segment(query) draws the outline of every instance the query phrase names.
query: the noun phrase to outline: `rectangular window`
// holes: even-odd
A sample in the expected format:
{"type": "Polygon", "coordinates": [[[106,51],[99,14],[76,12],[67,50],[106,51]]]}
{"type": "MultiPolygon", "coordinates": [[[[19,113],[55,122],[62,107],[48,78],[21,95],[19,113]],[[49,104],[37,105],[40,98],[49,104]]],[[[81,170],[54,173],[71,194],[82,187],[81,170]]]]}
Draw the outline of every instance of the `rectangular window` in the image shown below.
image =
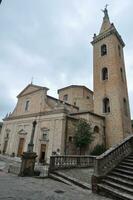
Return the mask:
{"type": "Polygon", "coordinates": [[[42,130],[42,133],[41,140],[48,141],[49,139],[49,129],[45,128],[42,128],[41,132],[42,130]]]}
{"type": "Polygon", "coordinates": [[[47,133],[43,133],[42,138],[43,140],[47,140],[48,138],[48,137],[47,133]]]}
{"type": "Polygon", "coordinates": [[[68,95],[67,94],[63,96],[63,100],[66,101],[68,100],[68,95]]]}
{"type": "Polygon", "coordinates": [[[29,105],[30,101],[28,99],[25,104],[25,111],[28,111],[29,109],[29,105]]]}

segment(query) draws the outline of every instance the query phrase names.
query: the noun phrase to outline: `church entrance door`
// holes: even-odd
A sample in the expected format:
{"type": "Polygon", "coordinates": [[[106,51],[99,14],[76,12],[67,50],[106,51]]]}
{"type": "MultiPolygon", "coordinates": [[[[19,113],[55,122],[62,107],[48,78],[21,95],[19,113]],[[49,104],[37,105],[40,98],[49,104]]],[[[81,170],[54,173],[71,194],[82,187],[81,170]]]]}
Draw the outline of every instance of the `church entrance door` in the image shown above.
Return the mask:
{"type": "Polygon", "coordinates": [[[25,142],[24,138],[20,138],[19,143],[17,156],[20,157],[22,155],[24,147],[24,142],[25,142]]]}
{"type": "Polygon", "coordinates": [[[46,148],[46,144],[41,144],[40,157],[40,159],[39,159],[41,163],[44,163],[45,161],[46,148]]]}

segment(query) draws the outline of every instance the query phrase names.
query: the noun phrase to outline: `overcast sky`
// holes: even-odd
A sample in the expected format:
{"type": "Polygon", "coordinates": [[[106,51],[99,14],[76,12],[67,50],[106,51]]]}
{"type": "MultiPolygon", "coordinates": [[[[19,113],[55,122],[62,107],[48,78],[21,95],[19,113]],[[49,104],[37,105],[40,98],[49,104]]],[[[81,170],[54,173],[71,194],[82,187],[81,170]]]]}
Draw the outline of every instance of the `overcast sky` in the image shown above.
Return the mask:
{"type": "Polygon", "coordinates": [[[92,40],[93,34],[99,32],[103,17],[103,13],[101,11],[108,2],[109,6],[109,14],[111,22],[113,22],[126,44],[125,51],[125,59],[129,94],[131,111],[133,118],[133,11],[133,0],[77,0],[3,0],[0,6],[0,120],[4,117],[7,112],[13,111],[17,100],[16,97],[19,92],[31,82],[31,78],[34,77],[33,83],[39,85],[44,86],[49,88],[49,95],[57,97],[57,89],[58,89],[71,84],[76,84],[85,85],[91,89],[93,89],[92,78],[92,47],[90,43],[92,40]]]}

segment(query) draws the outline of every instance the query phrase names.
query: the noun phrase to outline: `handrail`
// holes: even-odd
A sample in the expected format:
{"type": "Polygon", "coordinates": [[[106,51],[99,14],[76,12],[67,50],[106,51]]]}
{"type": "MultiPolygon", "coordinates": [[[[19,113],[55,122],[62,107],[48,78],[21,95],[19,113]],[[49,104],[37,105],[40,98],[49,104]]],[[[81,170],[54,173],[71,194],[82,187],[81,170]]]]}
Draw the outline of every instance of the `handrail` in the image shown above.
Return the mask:
{"type": "Polygon", "coordinates": [[[94,171],[94,176],[99,177],[105,176],[108,173],[123,159],[130,154],[133,150],[133,135],[130,135],[121,142],[119,144],[115,145],[108,150],[104,153],[99,156],[96,157],[94,171]]]}

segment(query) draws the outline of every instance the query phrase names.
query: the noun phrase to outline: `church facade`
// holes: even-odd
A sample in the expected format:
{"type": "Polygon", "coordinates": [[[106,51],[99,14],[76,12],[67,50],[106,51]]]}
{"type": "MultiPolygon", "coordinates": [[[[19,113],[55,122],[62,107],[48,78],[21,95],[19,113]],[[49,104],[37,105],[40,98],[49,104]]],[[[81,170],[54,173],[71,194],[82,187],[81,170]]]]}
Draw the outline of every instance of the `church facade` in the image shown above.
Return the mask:
{"type": "Polygon", "coordinates": [[[85,86],[77,85],[71,85],[58,90],[59,99],[47,95],[48,88],[30,84],[17,96],[18,100],[17,104],[14,110],[10,115],[5,117],[2,129],[0,145],[0,149],[2,153],[9,155],[21,156],[22,152],[27,150],[27,147],[30,140],[32,128],[32,123],[35,119],[37,122],[34,139],[34,150],[37,154],[40,162],[44,161],[48,162],[51,155],[58,152],[62,155],[69,154],[77,154],[78,152],[74,144],[74,126],[80,118],[86,119],[91,125],[95,138],[90,147],[87,148],[84,153],[88,155],[92,149],[98,144],[106,146],[108,148],[121,141],[131,133],[131,124],[129,104],[125,69],[123,48],[125,45],[121,37],[113,24],[110,22],[107,9],[106,7],[104,11],[104,16],[100,32],[97,36],[95,33],[92,41],[93,49],[93,70],[94,92],[85,86]]]}

